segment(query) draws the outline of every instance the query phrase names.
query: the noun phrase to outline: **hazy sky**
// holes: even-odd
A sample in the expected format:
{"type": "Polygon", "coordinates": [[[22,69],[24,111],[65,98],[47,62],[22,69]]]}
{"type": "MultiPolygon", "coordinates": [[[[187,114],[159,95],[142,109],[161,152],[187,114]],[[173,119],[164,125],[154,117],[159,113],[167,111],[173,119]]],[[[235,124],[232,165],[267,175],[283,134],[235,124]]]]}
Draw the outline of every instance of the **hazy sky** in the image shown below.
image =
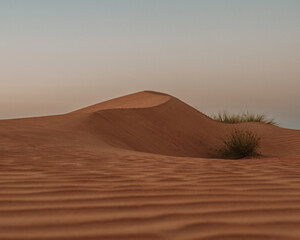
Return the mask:
{"type": "Polygon", "coordinates": [[[281,121],[281,126],[300,129],[300,0],[145,0],[47,0],[0,0],[0,118],[10,118],[64,113],[111,98],[142,90],[154,90],[168,93],[177,97],[205,113],[211,113],[226,109],[233,111],[246,110],[267,113],[281,121]]]}

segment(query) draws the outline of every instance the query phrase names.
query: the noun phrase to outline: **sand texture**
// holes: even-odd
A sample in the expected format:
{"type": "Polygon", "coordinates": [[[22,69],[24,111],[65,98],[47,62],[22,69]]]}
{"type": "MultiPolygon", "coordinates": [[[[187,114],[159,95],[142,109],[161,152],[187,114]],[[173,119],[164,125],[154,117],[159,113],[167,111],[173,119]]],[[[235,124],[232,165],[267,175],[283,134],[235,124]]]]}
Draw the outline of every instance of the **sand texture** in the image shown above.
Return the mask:
{"type": "Polygon", "coordinates": [[[125,96],[98,104],[63,115],[34,118],[7,120],[0,120],[0,240],[42,239],[53,240],[103,239],[138,240],[148,239],[229,240],[253,239],[292,240],[300,239],[300,131],[287,129],[260,123],[226,124],[214,121],[181,101],[169,95],[146,91],[125,96]],[[232,160],[212,159],[211,154],[212,150],[221,143],[221,138],[234,129],[249,129],[258,133],[263,138],[260,150],[262,157],[254,159],[232,160]]]}

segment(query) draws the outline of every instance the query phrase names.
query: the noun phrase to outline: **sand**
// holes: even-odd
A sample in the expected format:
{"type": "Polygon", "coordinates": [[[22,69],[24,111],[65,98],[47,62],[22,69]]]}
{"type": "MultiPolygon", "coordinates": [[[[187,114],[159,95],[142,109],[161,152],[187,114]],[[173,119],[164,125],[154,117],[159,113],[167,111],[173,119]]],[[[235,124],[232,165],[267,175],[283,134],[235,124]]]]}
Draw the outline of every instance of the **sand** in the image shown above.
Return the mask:
{"type": "Polygon", "coordinates": [[[244,239],[300,239],[300,131],[287,129],[260,123],[226,124],[214,121],[174,97],[164,94],[146,91],[122,97],[63,115],[47,117],[7,120],[0,121],[0,239],[76,239],[205,239],[209,240],[244,239]],[[258,158],[238,160],[211,159],[211,150],[220,143],[223,136],[235,128],[255,130],[263,139],[260,151],[263,156],[258,158]]]}

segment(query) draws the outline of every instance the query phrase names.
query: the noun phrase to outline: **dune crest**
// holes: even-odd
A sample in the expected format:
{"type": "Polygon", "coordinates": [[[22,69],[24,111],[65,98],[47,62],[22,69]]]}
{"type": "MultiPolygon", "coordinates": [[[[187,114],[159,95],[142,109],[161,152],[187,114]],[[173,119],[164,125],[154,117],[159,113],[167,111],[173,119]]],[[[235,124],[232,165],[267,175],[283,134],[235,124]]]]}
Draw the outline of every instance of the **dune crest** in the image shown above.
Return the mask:
{"type": "Polygon", "coordinates": [[[162,93],[151,91],[145,91],[141,92],[135,93],[120,97],[97,104],[87,107],[76,111],[74,112],[89,113],[107,109],[120,109],[141,108],[148,108],[156,106],[164,103],[171,99],[171,96],[162,93]]]}

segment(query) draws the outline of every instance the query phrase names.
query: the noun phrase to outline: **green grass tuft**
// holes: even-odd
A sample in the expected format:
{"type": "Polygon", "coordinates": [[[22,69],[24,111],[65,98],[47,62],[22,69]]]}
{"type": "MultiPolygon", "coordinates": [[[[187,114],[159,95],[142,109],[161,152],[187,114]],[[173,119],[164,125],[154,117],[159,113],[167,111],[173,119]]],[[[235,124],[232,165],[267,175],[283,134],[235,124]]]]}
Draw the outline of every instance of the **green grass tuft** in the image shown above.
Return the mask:
{"type": "Polygon", "coordinates": [[[223,139],[223,146],[220,147],[216,149],[216,154],[217,152],[218,157],[230,159],[239,159],[247,157],[255,156],[259,155],[257,151],[258,147],[259,147],[261,138],[257,136],[258,135],[250,131],[238,130],[234,130],[234,131],[223,139]]]}
{"type": "Polygon", "coordinates": [[[212,119],[217,121],[234,124],[234,123],[253,122],[260,122],[269,124],[274,125],[278,125],[278,123],[273,119],[269,119],[266,115],[262,114],[258,114],[246,112],[238,114],[229,114],[228,112],[224,111],[224,112],[216,114],[211,116],[212,119]]]}

